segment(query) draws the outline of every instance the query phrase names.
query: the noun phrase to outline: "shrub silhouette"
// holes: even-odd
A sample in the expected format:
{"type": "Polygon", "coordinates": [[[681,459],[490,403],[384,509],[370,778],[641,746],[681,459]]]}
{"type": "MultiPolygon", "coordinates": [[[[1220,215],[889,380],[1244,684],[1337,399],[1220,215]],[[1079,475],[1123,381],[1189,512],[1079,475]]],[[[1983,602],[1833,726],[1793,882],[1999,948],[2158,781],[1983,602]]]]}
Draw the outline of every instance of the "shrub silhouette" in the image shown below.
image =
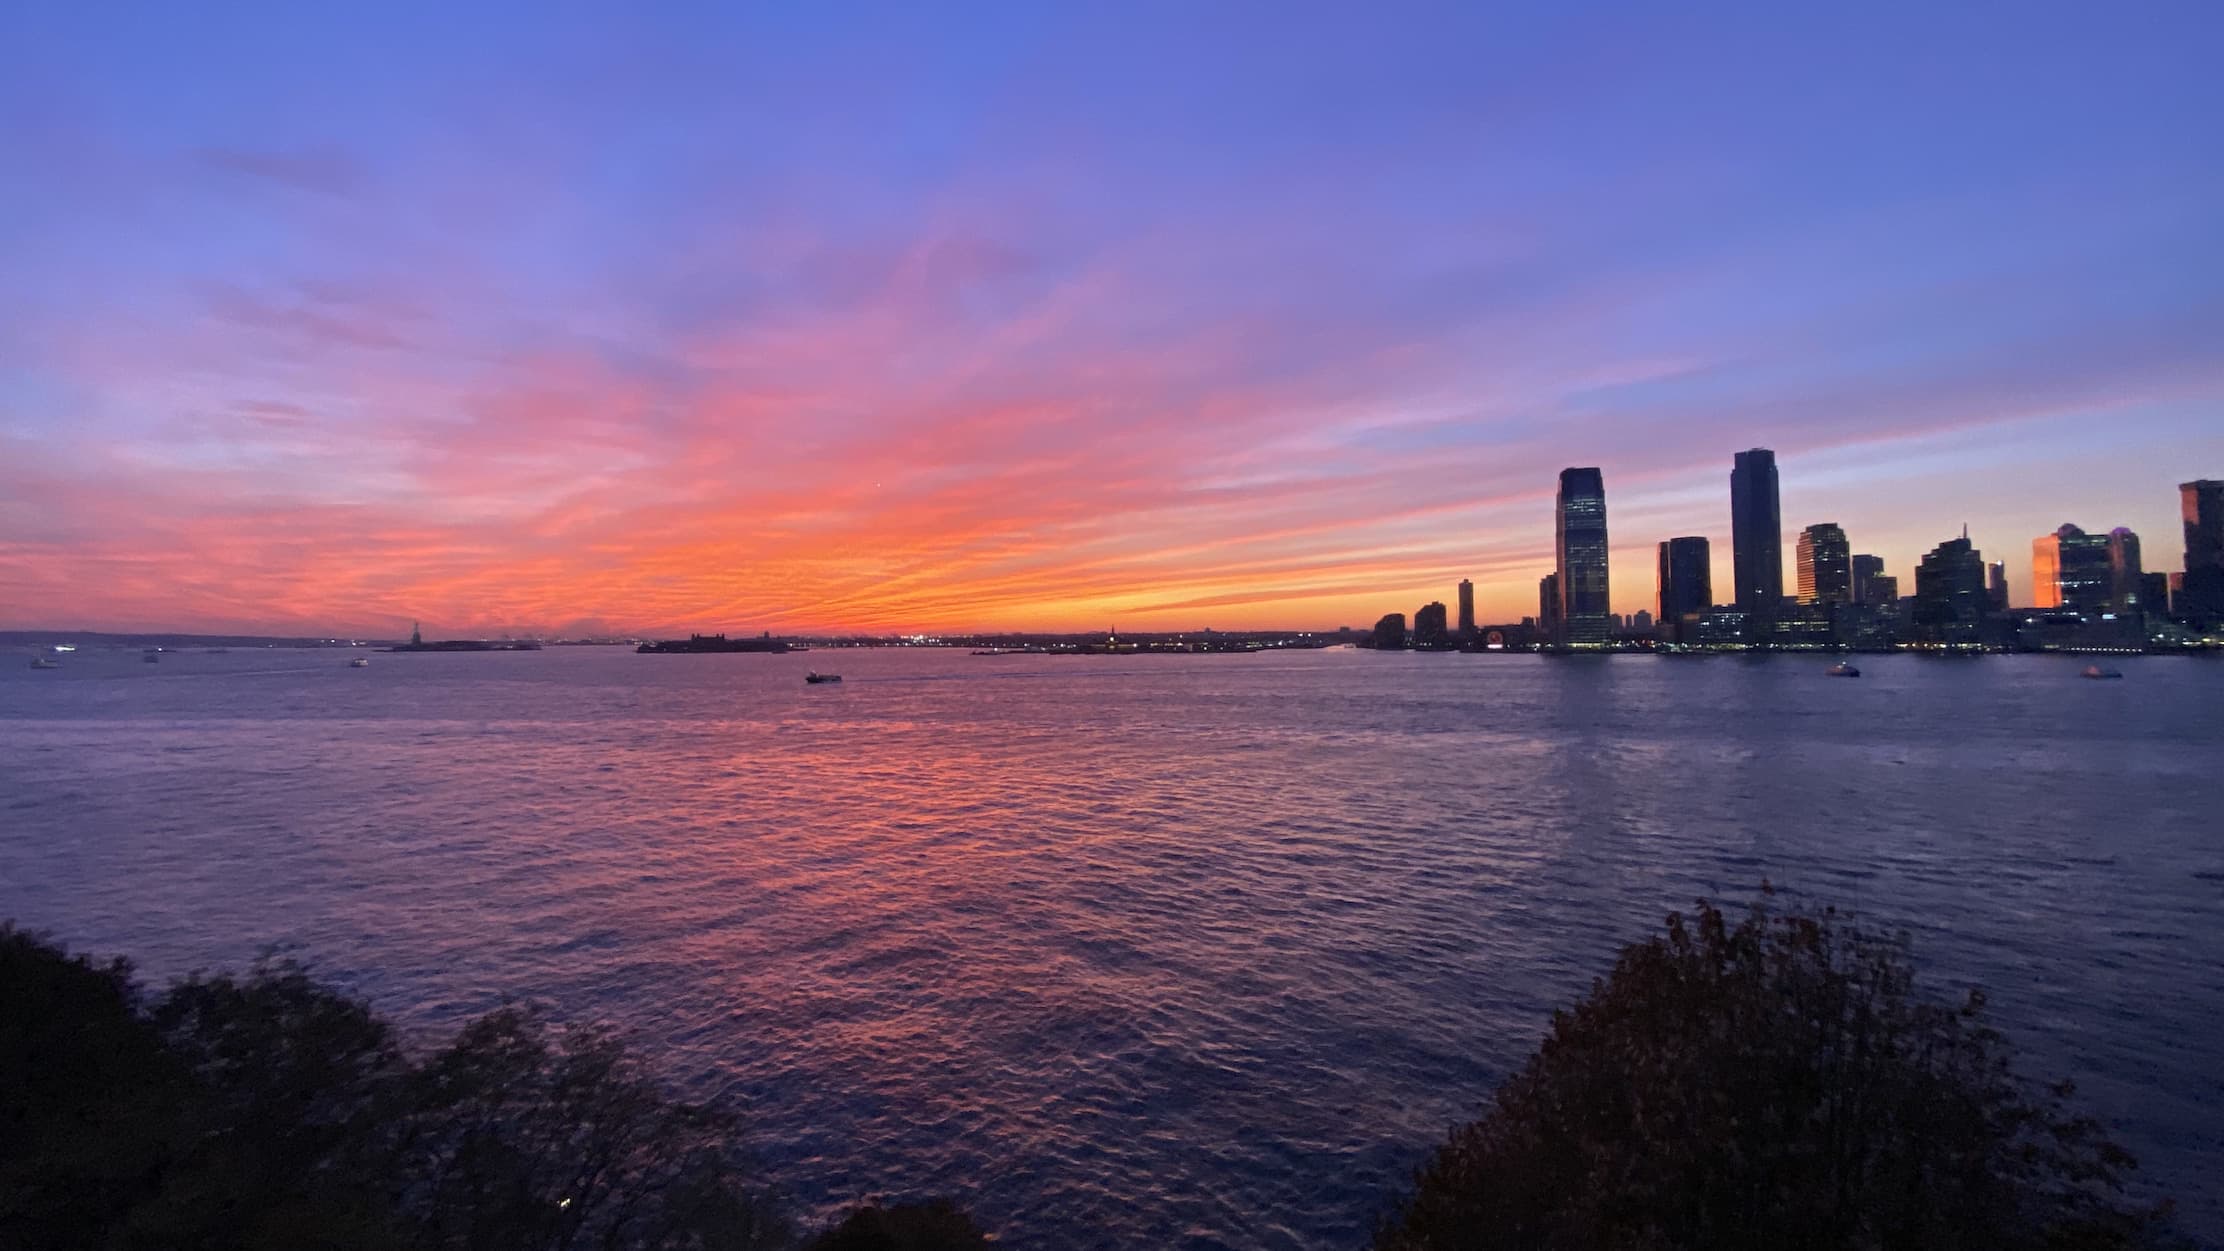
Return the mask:
{"type": "Polygon", "coordinates": [[[472,1021],[448,1046],[416,1063],[365,1005],[319,985],[290,964],[263,964],[244,977],[191,978],[146,1003],[120,961],[100,966],[0,926],[0,1231],[9,1250],[119,1248],[374,1251],[553,1251],[564,1248],[763,1251],[792,1244],[790,1232],[742,1168],[729,1119],[665,1097],[607,1033],[554,1029],[513,1008],[472,1021]]]}
{"type": "Polygon", "coordinates": [[[1952,1008],[1918,998],[1904,940],[1875,937],[1835,911],[1812,917],[1771,914],[1763,904],[1736,924],[1702,900],[1693,919],[1671,915],[1664,934],[1627,947],[1584,1002],[1556,1014],[1548,1038],[1480,1120],[1457,1129],[1418,1174],[1416,1190],[1376,1236],[1377,1251],[1556,1249],[1785,1251],[1886,1248],[2111,1248],[2141,1246],[2159,1233],[2159,1214],[2126,1206],[2120,1184],[2134,1162],[2089,1119],[2066,1111],[2069,1086],[2029,1087],[2011,1073],[2004,1039],[1984,1023],[1981,993],[1952,1008]]]}
{"type": "Polygon", "coordinates": [[[806,1245],[805,1251],[987,1251],[993,1245],[971,1219],[945,1200],[886,1208],[875,1205],[859,1208],[834,1227],[821,1233],[806,1245]]]}

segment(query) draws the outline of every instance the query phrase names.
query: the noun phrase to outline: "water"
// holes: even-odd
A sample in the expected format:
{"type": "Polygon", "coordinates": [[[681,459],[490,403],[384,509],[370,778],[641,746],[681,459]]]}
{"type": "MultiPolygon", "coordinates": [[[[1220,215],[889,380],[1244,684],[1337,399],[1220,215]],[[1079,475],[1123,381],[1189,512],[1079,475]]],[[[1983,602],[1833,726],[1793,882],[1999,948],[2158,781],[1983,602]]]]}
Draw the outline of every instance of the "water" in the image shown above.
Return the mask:
{"type": "Polygon", "coordinates": [[[956,1195],[1019,1248],[1351,1248],[1446,1126],[1470,1115],[1623,942],[1698,895],[1743,898],[1762,879],[1911,928],[1933,986],[1982,984],[2034,1069],[2072,1075],[2204,1237],[2224,1242],[2224,680],[2224,663],[2164,658],[2123,661],[2124,682],[2078,681],[2079,660],[1863,658],[1860,681],[1828,680],[1816,659],[1571,660],[1340,652],[1216,657],[977,657],[942,651],[643,657],[607,648],[532,654],[378,656],[360,671],[335,652],[76,654],[59,673],[0,668],[0,913],[89,950],[132,954],[150,977],[244,964],[265,948],[293,953],[429,1037],[508,996],[623,1024],[676,1084],[745,1107],[764,1165],[808,1214],[867,1195],[956,1195]],[[841,687],[803,686],[812,665],[845,673],[841,687]]]}

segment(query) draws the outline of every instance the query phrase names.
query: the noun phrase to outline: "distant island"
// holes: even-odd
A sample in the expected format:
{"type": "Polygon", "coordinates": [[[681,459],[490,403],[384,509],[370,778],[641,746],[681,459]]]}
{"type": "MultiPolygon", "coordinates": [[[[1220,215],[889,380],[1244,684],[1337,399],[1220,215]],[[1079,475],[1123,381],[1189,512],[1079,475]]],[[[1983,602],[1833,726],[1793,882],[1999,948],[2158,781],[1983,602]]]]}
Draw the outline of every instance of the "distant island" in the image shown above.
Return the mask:
{"type": "Polygon", "coordinates": [[[423,640],[420,627],[414,623],[409,643],[394,645],[380,650],[392,652],[482,652],[505,651],[541,651],[542,643],[532,640],[444,640],[429,642],[423,640]]]}
{"type": "Polygon", "coordinates": [[[645,654],[737,653],[787,653],[794,649],[787,641],[772,638],[768,632],[756,638],[732,639],[720,633],[711,635],[693,634],[686,640],[653,641],[640,644],[636,652],[645,654]]]}

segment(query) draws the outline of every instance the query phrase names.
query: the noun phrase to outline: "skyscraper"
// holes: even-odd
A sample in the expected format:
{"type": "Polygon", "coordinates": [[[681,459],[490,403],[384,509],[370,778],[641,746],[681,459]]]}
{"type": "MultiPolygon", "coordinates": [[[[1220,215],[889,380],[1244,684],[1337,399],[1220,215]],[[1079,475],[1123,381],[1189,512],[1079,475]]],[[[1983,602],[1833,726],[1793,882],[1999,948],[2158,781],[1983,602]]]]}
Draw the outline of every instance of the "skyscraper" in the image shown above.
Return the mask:
{"type": "Polygon", "coordinates": [[[2108,605],[2114,581],[2110,570],[2110,546],[2107,536],[2088,534],[2072,524],[2065,524],[2052,533],[2033,541],[2034,602],[2037,607],[2096,612],[2108,605]]]}
{"type": "Polygon", "coordinates": [[[1661,637],[1671,642],[1681,643],[1695,641],[1686,636],[1685,615],[1705,612],[1712,606],[1710,543],[1706,537],[1690,536],[1661,541],[1658,546],[1658,589],[1656,602],[1661,637]]]}
{"type": "MultiPolygon", "coordinates": [[[[2139,539],[2136,533],[2124,527],[2116,527],[2107,537],[2111,584],[2108,606],[2118,612],[2133,612],[2149,608],[2145,602],[2144,579],[2139,539]]],[[[2149,610],[2159,612],[2161,608],[2157,606],[2149,610]]]]}
{"type": "Polygon", "coordinates": [[[1986,608],[1986,572],[1981,555],[1966,536],[1943,542],[1922,558],[1916,573],[1914,620],[1919,636],[1926,641],[1947,644],[1974,644],[1980,641],[1980,627],[1986,608]]]}
{"type": "Polygon", "coordinates": [[[2197,480],[2180,485],[2185,544],[2185,571],[2172,593],[2172,614],[2202,630],[2224,624],[2224,480],[2197,480]]]}
{"type": "Polygon", "coordinates": [[[1817,523],[1803,529],[1796,548],[1798,600],[1803,604],[1848,603],[1853,601],[1850,546],[1842,528],[1835,523],[1817,523]]]}
{"type": "Polygon", "coordinates": [[[1750,616],[1764,623],[1776,617],[1782,598],[1781,533],[1777,471],[1772,450],[1758,448],[1736,453],[1731,478],[1735,604],[1750,616]]]}
{"type": "Polygon", "coordinates": [[[2198,480],[2181,484],[2181,510],[2184,526],[2186,569],[2224,569],[2224,480],[2198,480]]]}
{"type": "Polygon", "coordinates": [[[1476,634],[1476,624],[1474,610],[1473,583],[1464,577],[1458,584],[1457,593],[1458,615],[1458,634],[1463,641],[1471,639],[1476,634]]]}
{"type": "Polygon", "coordinates": [[[1547,575],[1539,581],[1539,610],[1537,624],[1540,640],[1547,644],[1557,645],[1560,640],[1560,604],[1559,577],[1556,573],[1547,575]]]}
{"type": "Polygon", "coordinates": [[[1864,604],[1879,604],[1874,584],[1875,580],[1883,576],[1884,564],[1882,558],[1868,554],[1855,554],[1850,557],[1850,573],[1854,602],[1864,604]]]}
{"type": "Polygon", "coordinates": [[[1986,591],[1988,608],[1994,612],[2003,613],[2009,610],[2009,593],[2004,560],[1987,563],[1986,591]]]}
{"type": "Polygon", "coordinates": [[[1607,522],[1602,473],[1595,467],[1563,469],[1556,502],[1556,541],[1560,642],[1568,646],[1602,646],[1613,640],[1610,623],[1607,522]]]}
{"type": "Polygon", "coordinates": [[[1447,647],[1450,641],[1446,618],[1446,607],[1441,601],[1433,601],[1419,608],[1413,619],[1412,643],[1415,648],[1440,649],[1447,647]]]}

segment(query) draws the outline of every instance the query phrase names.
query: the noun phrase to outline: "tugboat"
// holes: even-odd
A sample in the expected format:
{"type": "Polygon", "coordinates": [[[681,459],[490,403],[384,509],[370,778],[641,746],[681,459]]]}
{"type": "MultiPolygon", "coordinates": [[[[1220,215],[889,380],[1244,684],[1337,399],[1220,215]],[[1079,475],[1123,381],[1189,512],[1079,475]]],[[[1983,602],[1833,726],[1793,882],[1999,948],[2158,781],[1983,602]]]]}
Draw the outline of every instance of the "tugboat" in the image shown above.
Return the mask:
{"type": "Polygon", "coordinates": [[[1841,661],[1826,670],[1826,676],[1856,678],[1861,676],[1860,670],[1850,663],[1841,661]]]}
{"type": "Polygon", "coordinates": [[[806,684],[840,683],[843,679],[837,674],[822,674],[815,671],[807,672],[805,679],[806,684]]]}
{"type": "Polygon", "coordinates": [[[2082,671],[2080,676],[2087,679],[2103,680],[2122,679],[2124,675],[2120,671],[2110,668],[2104,668],[2096,664],[2086,666],[2082,671]]]}

